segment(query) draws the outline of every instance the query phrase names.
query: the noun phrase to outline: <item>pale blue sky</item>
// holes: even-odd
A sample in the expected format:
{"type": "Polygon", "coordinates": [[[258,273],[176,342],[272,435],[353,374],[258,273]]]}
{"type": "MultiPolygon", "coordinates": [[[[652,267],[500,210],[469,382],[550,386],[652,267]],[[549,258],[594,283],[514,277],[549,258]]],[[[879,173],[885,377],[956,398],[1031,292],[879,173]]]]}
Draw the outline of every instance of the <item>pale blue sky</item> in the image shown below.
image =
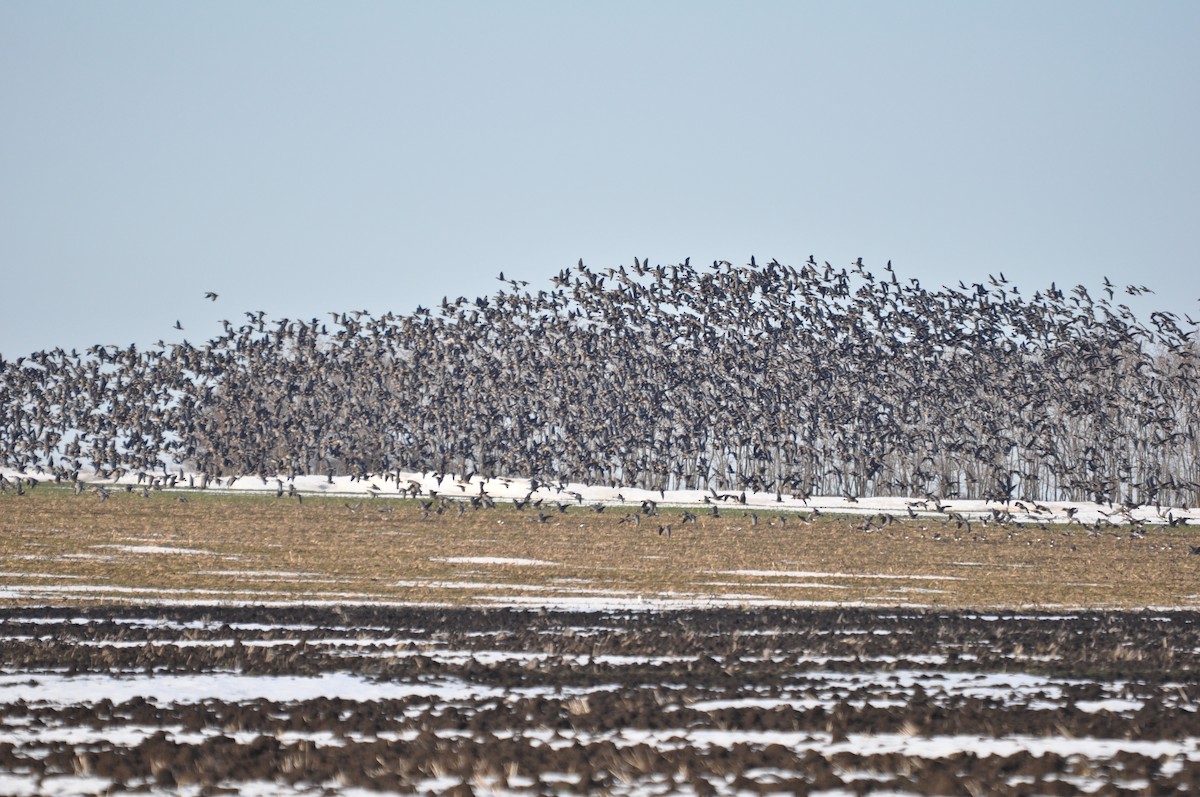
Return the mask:
{"type": "Polygon", "coordinates": [[[799,264],[811,254],[840,266],[860,257],[877,271],[891,258],[900,274],[932,285],[980,280],[1000,270],[1029,293],[1049,284],[1145,283],[1159,292],[1147,309],[1200,312],[1200,3],[1022,2],[297,3],[3,2],[0,15],[0,353],[10,358],[41,348],[206,339],[250,309],[298,319],[351,309],[406,312],[449,296],[491,294],[498,271],[548,289],[550,275],[580,259],[599,268],[631,263],[635,255],[657,262],[770,259],[799,264]]]}

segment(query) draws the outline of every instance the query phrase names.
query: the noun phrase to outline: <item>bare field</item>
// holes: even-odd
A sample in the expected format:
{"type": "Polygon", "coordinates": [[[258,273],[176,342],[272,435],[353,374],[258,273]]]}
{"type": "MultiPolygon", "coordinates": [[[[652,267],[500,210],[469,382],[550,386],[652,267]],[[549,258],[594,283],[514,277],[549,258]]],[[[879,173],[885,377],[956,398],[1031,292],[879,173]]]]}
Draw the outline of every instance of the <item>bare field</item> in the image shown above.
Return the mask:
{"type": "Polygon", "coordinates": [[[332,794],[612,794],[616,795],[891,794],[1194,794],[1200,781],[1200,738],[1195,734],[1200,557],[1190,554],[1196,528],[1089,529],[1078,526],[988,526],[933,519],[801,518],[739,507],[684,523],[681,508],[644,515],[639,505],[479,509],[399,500],[177,492],[91,494],[42,486],[0,500],[0,791],[10,794],[253,794],[316,797],[332,794]]]}
{"type": "Polygon", "coordinates": [[[1143,536],[1121,526],[1097,531],[1077,525],[970,525],[928,517],[866,524],[862,517],[824,515],[804,523],[798,513],[779,514],[724,506],[716,519],[697,508],[697,521],[684,523],[681,509],[661,509],[653,516],[641,513],[639,505],[609,506],[602,512],[574,503],[562,513],[553,502],[519,511],[509,503],[475,511],[455,502],[439,513],[416,500],[314,497],[296,498],[193,491],[140,493],[114,492],[108,500],[42,485],[23,496],[0,495],[0,601],[7,605],[166,601],[271,603],[279,602],[491,604],[560,606],[828,604],[949,608],[1123,608],[1200,606],[1200,559],[1188,547],[1200,541],[1194,528],[1149,528],[1143,536]]]}
{"type": "Polygon", "coordinates": [[[1200,785],[1200,738],[1196,734],[1197,615],[1193,612],[995,613],[846,609],[798,609],[569,612],[433,607],[0,607],[0,790],[7,794],[244,794],[316,797],[338,794],[636,795],[879,794],[1101,795],[1194,794],[1200,785]]]}

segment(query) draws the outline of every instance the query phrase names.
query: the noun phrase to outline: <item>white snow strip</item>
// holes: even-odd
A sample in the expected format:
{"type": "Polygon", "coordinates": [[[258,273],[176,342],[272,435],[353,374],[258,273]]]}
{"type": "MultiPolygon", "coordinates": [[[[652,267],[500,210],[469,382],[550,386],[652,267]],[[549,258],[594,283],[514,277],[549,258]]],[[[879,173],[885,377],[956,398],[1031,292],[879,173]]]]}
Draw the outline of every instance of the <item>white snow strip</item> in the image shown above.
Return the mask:
{"type": "Polygon", "coordinates": [[[261,578],[313,578],[322,576],[323,574],[308,572],[286,571],[256,570],[203,570],[194,572],[195,575],[204,575],[234,577],[261,578]]]}
{"type": "Polygon", "coordinates": [[[107,698],[116,703],[139,697],[160,704],[191,704],[210,699],[238,702],[262,699],[284,702],[337,697],[361,701],[396,699],[417,696],[443,701],[457,701],[502,697],[506,690],[470,684],[456,679],[433,680],[416,684],[379,681],[348,673],[327,673],[316,676],[252,676],[235,673],[222,673],[115,676],[106,674],[84,674],[73,676],[58,674],[0,673],[0,704],[23,700],[32,704],[57,706],[90,705],[107,698]]]}
{"type": "Polygon", "coordinates": [[[458,564],[499,565],[532,566],[556,566],[561,563],[535,559],[483,556],[458,556],[454,557],[431,557],[429,561],[458,564]]]}
{"type": "MultiPolygon", "coordinates": [[[[539,482],[536,491],[528,478],[503,478],[458,480],[451,476],[439,478],[431,474],[413,472],[369,479],[346,476],[330,478],[323,476],[245,476],[212,480],[206,489],[211,492],[245,492],[274,493],[281,487],[293,486],[302,493],[347,496],[403,497],[413,485],[426,495],[433,491],[463,500],[483,490],[494,499],[505,501],[524,499],[527,495],[574,504],[598,502],[616,506],[640,506],[644,500],[653,500],[661,506],[697,506],[713,500],[710,490],[649,490],[627,487],[612,487],[577,484],[550,485],[539,482]]],[[[915,504],[912,497],[862,497],[852,502],[841,496],[814,496],[804,500],[784,495],[780,501],[774,492],[747,492],[745,503],[718,503],[729,511],[756,509],[808,513],[815,509],[838,514],[866,515],[886,512],[903,518],[911,505],[922,518],[937,519],[948,515],[915,504]]],[[[1112,514],[1114,521],[1123,522],[1118,507],[1087,502],[1039,501],[1046,511],[1023,511],[1013,503],[1006,506],[1018,523],[1067,522],[1073,509],[1075,520],[1086,525],[1106,518],[1102,513],[1112,514]]],[[[1200,522],[1200,508],[1144,506],[1128,509],[1128,515],[1142,523],[1166,525],[1169,513],[1190,523],[1200,522]]],[[[992,510],[1006,507],[993,501],[950,499],[944,509],[973,518],[991,517],[992,510]]],[[[116,480],[99,478],[95,473],[80,473],[83,483],[137,485],[137,474],[130,474],[116,480]]],[[[191,491],[189,479],[200,485],[201,475],[185,473],[170,492],[191,491]]],[[[39,475],[1,467],[0,472],[11,478],[39,475]]]]}
{"type": "Polygon", "coordinates": [[[90,546],[94,548],[109,549],[130,553],[147,554],[170,554],[193,555],[215,555],[216,552],[200,549],[155,545],[132,545],[103,544],[90,546]]]}
{"type": "Polygon", "coordinates": [[[708,571],[715,575],[733,575],[755,577],[797,578],[831,578],[854,579],[914,580],[947,581],[963,581],[968,579],[963,577],[930,575],[884,574],[807,571],[791,571],[757,570],[749,569],[747,570],[732,570],[708,571]]]}
{"type": "Polygon", "coordinates": [[[731,587],[780,588],[846,590],[850,588],[846,585],[817,582],[780,582],[776,581],[760,582],[730,582],[711,581],[698,583],[700,586],[731,587]]]}

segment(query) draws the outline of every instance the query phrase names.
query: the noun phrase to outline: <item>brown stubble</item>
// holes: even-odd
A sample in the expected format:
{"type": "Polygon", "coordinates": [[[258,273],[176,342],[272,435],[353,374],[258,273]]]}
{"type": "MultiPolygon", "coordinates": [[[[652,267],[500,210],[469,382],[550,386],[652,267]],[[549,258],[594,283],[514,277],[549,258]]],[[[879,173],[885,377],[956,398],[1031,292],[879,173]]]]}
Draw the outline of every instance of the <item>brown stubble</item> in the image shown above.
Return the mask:
{"type": "Polygon", "coordinates": [[[206,492],[114,493],[108,501],[43,486],[24,496],[0,495],[0,567],[7,603],[85,603],[101,600],[274,601],[500,603],[510,600],[677,598],[701,604],[715,600],[811,601],[962,608],[1132,608],[1200,605],[1200,557],[1189,554],[1197,530],[1152,528],[1139,540],[1126,527],[1091,531],[1078,526],[973,526],[969,531],[933,517],[902,521],[864,532],[861,517],[824,517],[804,526],[792,514],[783,526],[775,513],[760,512],[757,526],[745,511],[728,509],[718,518],[700,516],[697,524],[682,524],[681,510],[659,509],[659,516],[642,516],[640,525],[622,521],[639,507],[608,507],[602,514],[577,505],[540,523],[537,510],[519,511],[507,504],[458,516],[457,504],[426,518],[418,501],[307,495],[301,505],[295,498],[206,492]],[[447,562],[456,556],[538,560],[549,564],[447,562]],[[197,553],[135,551],[119,546],[151,546],[202,551],[197,553]],[[78,591],[53,591],[54,584],[75,585],[78,591]],[[769,575],[726,571],[772,571],[769,575]]]}

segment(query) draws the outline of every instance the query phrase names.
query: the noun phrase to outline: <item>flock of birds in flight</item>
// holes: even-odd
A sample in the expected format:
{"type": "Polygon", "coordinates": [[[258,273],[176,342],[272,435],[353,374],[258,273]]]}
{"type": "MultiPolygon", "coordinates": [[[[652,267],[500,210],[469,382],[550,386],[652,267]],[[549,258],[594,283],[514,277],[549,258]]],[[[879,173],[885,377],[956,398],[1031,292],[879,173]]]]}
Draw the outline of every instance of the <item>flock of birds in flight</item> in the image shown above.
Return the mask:
{"type": "Polygon", "coordinates": [[[186,469],[204,480],[241,475],[293,477],[313,473],[362,477],[417,471],[485,478],[520,475],[548,482],[624,485],[652,489],[755,490],[785,495],[910,496],[1012,500],[1079,500],[1184,506],[1200,504],[1200,448],[1193,419],[1200,418],[1193,319],[1159,311],[1142,323],[1121,299],[1149,289],[1105,282],[1095,297],[1083,285],[1064,291],[1053,285],[1026,297],[1001,274],[981,283],[931,289],[897,275],[889,262],[879,277],[858,261],[841,268],[811,258],[799,268],[775,262],[654,265],[635,257],[633,266],[595,270],[580,263],[553,276],[551,289],[530,291],[526,282],[499,276],[502,287],[490,297],[449,299],[409,314],[330,313],[330,318],[268,320],[260,310],[208,342],[41,351],[0,365],[0,465],[71,481],[88,468],[106,477],[137,473],[156,479],[186,469]]]}

